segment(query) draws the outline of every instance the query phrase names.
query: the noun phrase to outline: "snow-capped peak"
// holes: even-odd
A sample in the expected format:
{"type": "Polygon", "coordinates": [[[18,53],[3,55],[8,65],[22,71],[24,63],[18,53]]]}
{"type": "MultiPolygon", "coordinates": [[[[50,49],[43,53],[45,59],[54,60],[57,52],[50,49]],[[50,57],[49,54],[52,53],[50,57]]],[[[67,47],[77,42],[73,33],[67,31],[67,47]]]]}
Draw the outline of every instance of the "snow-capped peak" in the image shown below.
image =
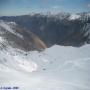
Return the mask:
{"type": "Polygon", "coordinates": [[[79,19],[81,16],[77,14],[71,14],[69,18],[71,20],[79,19]]]}

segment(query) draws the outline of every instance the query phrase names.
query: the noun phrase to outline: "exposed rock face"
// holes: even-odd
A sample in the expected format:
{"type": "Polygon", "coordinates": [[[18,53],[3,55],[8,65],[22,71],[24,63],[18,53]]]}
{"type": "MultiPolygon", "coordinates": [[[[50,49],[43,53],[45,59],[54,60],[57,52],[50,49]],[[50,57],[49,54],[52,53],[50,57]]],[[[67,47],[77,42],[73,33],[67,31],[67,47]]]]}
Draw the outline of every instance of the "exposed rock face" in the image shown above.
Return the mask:
{"type": "MultiPolygon", "coordinates": [[[[14,16],[10,17],[1,17],[1,19],[8,21],[14,21],[20,26],[25,27],[28,31],[32,32],[36,35],[49,47],[55,44],[69,46],[76,46],[76,47],[84,45],[86,43],[90,44],[90,13],[82,13],[74,14],[64,13],[60,13],[56,15],[43,15],[39,14],[31,15],[15,16],[14,18],[14,16]]],[[[42,44],[38,44],[41,46],[42,46],[42,44]]],[[[35,42],[38,40],[34,40],[35,42]]]]}
{"type": "Polygon", "coordinates": [[[13,24],[9,22],[0,21],[0,37],[2,40],[2,42],[0,42],[0,46],[1,48],[5,47],[3,48],[10,46],[15,47],[13,48],[18,48],[26,51],[33,50],[39,50],[47,48],[46,47],[46,46],[43,41],[38,38],[40,37],[38,37],[34,34],[28,30],[23,29],[23,28],[18,26],[18,25],[13,24]]]}

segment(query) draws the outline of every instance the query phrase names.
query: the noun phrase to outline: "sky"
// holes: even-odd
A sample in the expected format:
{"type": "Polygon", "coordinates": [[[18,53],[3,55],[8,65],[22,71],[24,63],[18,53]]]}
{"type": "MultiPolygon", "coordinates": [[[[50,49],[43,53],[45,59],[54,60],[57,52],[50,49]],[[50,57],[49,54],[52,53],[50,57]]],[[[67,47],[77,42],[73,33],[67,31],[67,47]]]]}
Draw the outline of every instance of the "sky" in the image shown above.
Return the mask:
{"type": "Polygon", "coordinates": [[[8,16],[19,15],[23,15],[28,14],[33,12],[36,13],[43,12],[41,13],[54,12],[52,13],[65,12],[75,13],[82,12],[86,12],[90,11],[90,0],[0,0],[0,16],[8,16]]]}

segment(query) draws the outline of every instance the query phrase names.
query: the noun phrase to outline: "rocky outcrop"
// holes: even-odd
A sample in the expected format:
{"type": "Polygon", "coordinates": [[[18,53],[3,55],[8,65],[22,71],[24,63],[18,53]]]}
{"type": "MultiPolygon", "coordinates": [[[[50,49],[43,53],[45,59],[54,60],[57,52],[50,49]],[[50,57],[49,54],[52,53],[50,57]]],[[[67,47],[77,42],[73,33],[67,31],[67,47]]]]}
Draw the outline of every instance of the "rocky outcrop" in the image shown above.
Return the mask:
{"type": "Polygon", "coordinates": [[[35,50],[39,50],[47,48],[46,47],[45,43],[34,34],[28,30],[25,29],[21,27],[18,26],[20,25],[12,25],[12,24],[8,22],[0,21],[0,37],[3,38],[3,42],[0,43],[2,43],[1,47],[1,49],[3,45],[3,48],[10,46],[15,47],[13,48],[18,48],[26,51],[35,50]]]}

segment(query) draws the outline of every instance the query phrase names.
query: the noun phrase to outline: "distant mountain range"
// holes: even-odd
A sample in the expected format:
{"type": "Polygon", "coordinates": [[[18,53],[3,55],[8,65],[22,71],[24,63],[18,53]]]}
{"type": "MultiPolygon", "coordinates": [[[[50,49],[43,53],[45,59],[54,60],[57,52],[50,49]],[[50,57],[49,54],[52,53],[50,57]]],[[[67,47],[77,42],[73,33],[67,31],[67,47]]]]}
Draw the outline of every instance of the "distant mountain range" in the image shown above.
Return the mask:
{"type": "MultiPolygon", "coordinates": [[[[41,44],[40,46],[42,47],[44,44],[44,49],[46,46],[49,47],[55,44],[67,46],[73,46],[78,47],[84,45],[86,43],[90,44],[90,15],[89,11],[87,14],[86,12],[84,13],[71,14],[67,13],[59,13],[54,15],[49,13],[49,14],[44,15],[42,14],[23,15],[21,16],[4,16],[0,17],[0,20],[2,20],[6,22],[15,22],[17,25],[17,27],[14,27],[15,30],[24,36],[25,36],[25,40],[23,42],[21,38],[14,40],[20,45],[24,45],[25,47],[25,44],[27,48],[30,48],[29,41],[32,42],[32,37],[38,37],[43,43],[43,45],[41,44]],[[19,27],[21,28],[18,28],[19,27]],[[26,39],[27,38],[29,39],[26,39]]],[[[13,39],[17,38],[11,35],[10,40],[14,41],[13,39]],[[14,38],[11,38],[12,37],[14,38]]],[[[35,42],[33,43],[37,42],[36,38],[35,40],[33,39],[35,42]]],[[[38,46],[36,45],[34,46],[32,47],[34,47],[38,46]]]]}

